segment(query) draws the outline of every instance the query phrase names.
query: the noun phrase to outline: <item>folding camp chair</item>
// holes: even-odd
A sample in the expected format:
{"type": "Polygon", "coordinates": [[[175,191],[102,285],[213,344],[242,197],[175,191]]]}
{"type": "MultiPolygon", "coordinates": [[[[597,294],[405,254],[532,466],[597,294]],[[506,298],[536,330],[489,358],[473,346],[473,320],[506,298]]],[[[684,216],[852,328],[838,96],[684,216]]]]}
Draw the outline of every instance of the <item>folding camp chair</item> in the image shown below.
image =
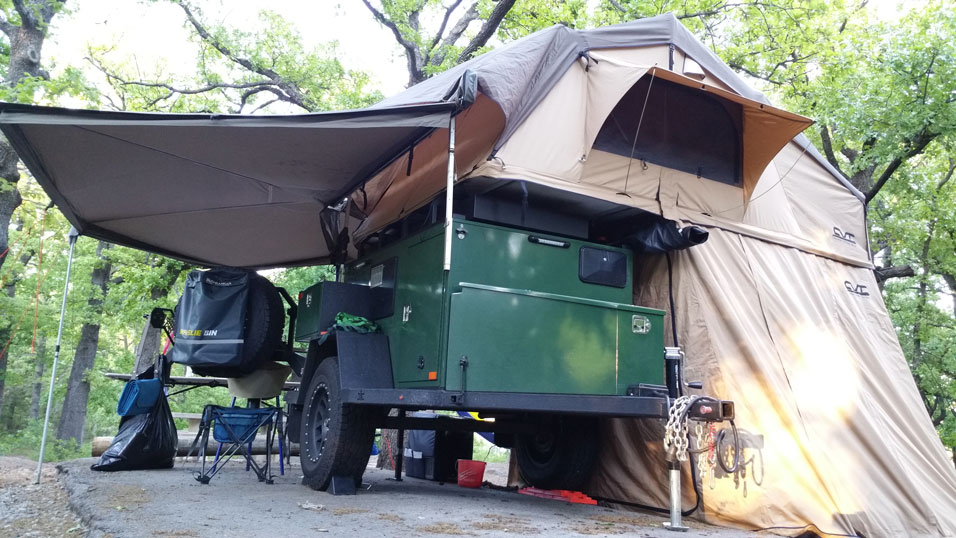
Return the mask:
{"type": "MultiPolygon", "coordinates": [[[[194,473],[196,480],[204,484],[208,483],[235,454],[240,454],[245,458],[247,470],[252,468],[260,481],[272,484],[273,478],[271,472],[272,446],[281,429],[281,410],[275,406],[241,408],[207,405],[204,409],[198,433],[189,451],[191,457],[197,448],[202,452],[201,470],[194,473]],[[259,465],[252,456],[252,445],[261,427],[266,427],[265,436],[265,462],[259,465]],[[214,440],[220,444],[212,464],[207,467],[207,456],[210,431],[214,440]]],[[[280,441],[280,461],[282,453],[281,440],[280,441]]]]}

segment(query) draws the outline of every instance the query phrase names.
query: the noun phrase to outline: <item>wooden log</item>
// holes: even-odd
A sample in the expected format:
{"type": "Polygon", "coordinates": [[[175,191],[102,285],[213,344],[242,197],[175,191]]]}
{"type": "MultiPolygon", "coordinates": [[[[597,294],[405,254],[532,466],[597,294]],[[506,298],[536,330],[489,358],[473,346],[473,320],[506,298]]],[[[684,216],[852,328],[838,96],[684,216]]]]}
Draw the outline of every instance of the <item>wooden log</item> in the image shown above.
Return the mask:
{"type": "MultiPolygon", "coordinates": [[[[179,432],[179,438],[177,456],[182,457],[186,456],[195,438],[195,433],[187,432],[179,432]]],[[[92,457],[100,457],[112,443],[114,437],[95,437],[92,442],[92,457]]],[[[255,455],[265,455],[265,435],[258,435],[253,443],[252,452],[255,455]]],[[[214,456],[219,445],[210,437],[207,449],[207,455],[214,456]]],[[[299,452],[299,445],[296,443],[291,443],[291,456],[298,456],[299,452]]],[[[272,450],[273,454],[278,455],[278,441],[273,444],[272,450]]]]}

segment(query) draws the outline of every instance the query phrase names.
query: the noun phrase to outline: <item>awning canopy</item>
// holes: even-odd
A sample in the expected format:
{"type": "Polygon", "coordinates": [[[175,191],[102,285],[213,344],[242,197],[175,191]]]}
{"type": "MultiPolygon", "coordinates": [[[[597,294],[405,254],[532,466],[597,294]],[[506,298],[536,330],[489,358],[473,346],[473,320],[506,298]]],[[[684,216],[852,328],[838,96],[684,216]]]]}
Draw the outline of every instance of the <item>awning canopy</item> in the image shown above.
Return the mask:
{"type": "Polygon", "coordinates": [[[326,263],[328,252],[321,230],[319,211],[355,190],[360,184],[434,130],[447,127],[457,102],[432,103],[331,113],[279,116],[183,115],[88,111],[0,103],[0,129],[68,220],[84,235],[159,253],[193,263],[256,268],[326,263]]]}

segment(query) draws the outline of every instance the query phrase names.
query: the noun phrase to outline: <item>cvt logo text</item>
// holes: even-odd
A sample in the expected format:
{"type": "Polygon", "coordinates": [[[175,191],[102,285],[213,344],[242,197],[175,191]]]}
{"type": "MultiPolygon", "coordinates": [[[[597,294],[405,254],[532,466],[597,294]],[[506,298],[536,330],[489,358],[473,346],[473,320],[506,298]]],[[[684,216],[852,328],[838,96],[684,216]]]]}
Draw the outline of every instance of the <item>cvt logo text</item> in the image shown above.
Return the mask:
{"type": "Polygon", "coordinates": [[[845,232],[838,227],[834,226],[833,229],[833,237],[838,239],[852,244],[856,244],[855,238],[854,234],[849,232],[845,232]]]}
{"type": "Polygon", "coordinates": [[[861,296],[869,296],[870,294],[867,290],[867,286],[862,284],[858,284],[854,285],[851,281],[845,281],[844,284],[847,291],[854,294],[861,296]]]}

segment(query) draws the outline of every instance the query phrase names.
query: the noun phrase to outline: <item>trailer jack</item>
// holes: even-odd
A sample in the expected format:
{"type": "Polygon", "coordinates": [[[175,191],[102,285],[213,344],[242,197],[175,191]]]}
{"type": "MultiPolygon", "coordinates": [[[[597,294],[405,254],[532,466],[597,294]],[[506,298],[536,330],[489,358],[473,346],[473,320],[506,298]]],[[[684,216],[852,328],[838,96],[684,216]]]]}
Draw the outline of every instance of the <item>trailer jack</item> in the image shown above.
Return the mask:
{"type": "MultiPolygon", "coordinates": [[[[688,459],[688,421],[693,420],[703,422],[717,422],[730,421],[733,425],[734,413],[734,404],[730,401],[719,400],[705,396],[682,396],[674,400],[669,409],[664,439],[664,450],[668,461],[669,487],[669,506],[670,520],[663,525],[667,530],[684,532],[689,529],[682,524],[681,496],[681,462],[688,459]]],[[[735,454],[740,449],[735,446],[735,454]]]]}
{"type": "Polygon", "coordinates": [[[669,480],[670,500],[669,504],[670,516],[670,520],[662,525],[667,529],[673,531],[686,532],[689,528],[682,525],[682,516],[681,501],[682,497],[681,490],[681,467],[679,461],[674,461],[669,463],[669,480]]]}

